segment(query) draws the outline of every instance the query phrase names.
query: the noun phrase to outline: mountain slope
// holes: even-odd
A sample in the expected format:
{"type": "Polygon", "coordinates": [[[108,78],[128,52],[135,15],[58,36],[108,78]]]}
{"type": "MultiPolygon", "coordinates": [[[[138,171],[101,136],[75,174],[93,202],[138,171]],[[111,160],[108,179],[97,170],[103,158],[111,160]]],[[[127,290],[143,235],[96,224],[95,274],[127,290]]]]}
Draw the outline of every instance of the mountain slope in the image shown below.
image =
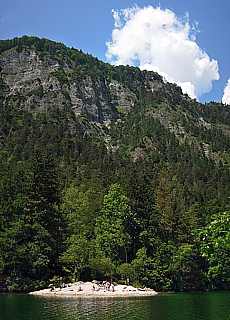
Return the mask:
{"type": "Polygon", "coordinates": [[[36,113],[45,112],[54,106],[60,108],[65,106],[71,109],[75,115],[85,115],[88,120],[97,124],[106,124],[115,123],[133,110],[141,110],[149,117],[156,118],[182,142],[187,139],[201,145],[207,155],[217,159],[222,155],[224,159],[228,159],[229,141],[229,125],[230,121],[229,106],[215,103],[204,105],[190,99],[182,93],[180,88],[172,84],[164,84],[160,76],[152,72],[142,72],[137,68],[125,66],[113,67],[75,49],[70,49],[61,44],[55,43],[48,40],[25,36],[24,38],[0,42],[1,54],[1,78],[4,84],[4,97],[10,105],[36,113]],[[217,135],[219,142],[214,142],[214,140],[217,135]]]}
{"type": "Polygon", "coordinates": [[[138,285],[150,285],[158,290],[203,290],[208,287],[226,289],[229,282],[227,232],[228,211],[223,215],[225,223],[219,213],[228,209],[230,190],[230,174],[229,170],[230,152],[230,106],[213,102],[204,105],[182,94],[181,89],[174,84],[166,83],[157,73],[142,71],[138,68],[126,66],[112,66],[80,51],[49,40],[26,36],[0,42],[0,272],[0,278],[6,279],[9,287],[19,291],[40,286],[53,276],[64,275],[69,282],[72,277],[91,278],[115,277],[120,281],[125,281],[128,272],[130,279],[138,285]],[[209,233],[213,225],[213,221],[218,224],[218,232],[209,233]],[[211,240],[217,252],[216,257],[208,247],[211,240]],[[217,251],[214,243],[220,243],[217,251]]]}

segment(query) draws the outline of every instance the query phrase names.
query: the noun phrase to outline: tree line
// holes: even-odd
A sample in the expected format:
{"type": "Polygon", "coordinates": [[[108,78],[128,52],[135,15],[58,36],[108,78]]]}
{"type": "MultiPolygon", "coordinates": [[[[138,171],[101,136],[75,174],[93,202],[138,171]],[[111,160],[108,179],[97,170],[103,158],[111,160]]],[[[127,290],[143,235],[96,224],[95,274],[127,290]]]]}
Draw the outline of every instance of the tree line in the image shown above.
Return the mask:
{"type": "MultiPolygon", "coordinates": [[[[63,117],[64,111],[54,111],[33,119],[31,114],[13,109],[1,118],[1,127],[4,138],[1,146],[0,221],[0,276],[9,290],[24,291],[40,288],[48,283],[49,279],[60,276],[67,281],[111,278],[124,284],[129,277],[131,283],[138,286],[147,285],[159,291],[169,290],[186,291],[213,289],[229,289],[229,213],[228,209],[229,185],[229,172],[226,167],[208,160],[201,151],[192,150],[190,145],[180,146],[175,139],[158,122],[154,123],[156,137],[151,140],[156,141],[154,148],[145,145],[146,135],[141,139],[142,149],[150,148],[135,161],[124,147],[136,144],[135,132],[132,132],[132,144],[123,128],[117,127],[117,133],[127,140],[115,151],[108,150],[104,142],[97,137],[83,133],[73,134],[59,117],[63,117]],[[54,125],[50,119],[55,116],[60,125],[54,125]]],[[[139,130],[148,130],[148,123],[143,127],[143,122],[139,130]]]]}

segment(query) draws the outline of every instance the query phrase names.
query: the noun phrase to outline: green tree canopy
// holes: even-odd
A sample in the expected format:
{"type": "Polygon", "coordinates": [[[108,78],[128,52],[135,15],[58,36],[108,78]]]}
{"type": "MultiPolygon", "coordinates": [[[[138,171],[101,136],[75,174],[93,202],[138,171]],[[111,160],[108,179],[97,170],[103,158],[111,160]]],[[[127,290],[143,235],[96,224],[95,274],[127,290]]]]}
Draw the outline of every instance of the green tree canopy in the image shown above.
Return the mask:
{"type": "Polygon", "coordinates": [[[206,226],[198,230],[196,234],[197,239],[201,255],[205,257],[208,261],[208,276],[213,288],[220,288],[229,290],[230,278],[230,268],[229,270],[230,262],[230,210],[225,212],[221,212],[217,214],[212,215],[210,223],[206,226]]]}
{"type": "Polygon", "coordinates": [[[103,207],[101,211],[101,215],[96,219],[96,224],[95,229],[96,239],[100,246],[102,252],[104,252],[105,256],[114,259],[119,259],[127,261],[127,252],[128,246],[130,242],[130,235],[128,232],[129,225],[133,217],[130,207],[128,198],[122,194],[121,186],[118,184],[111,184],[108,194],[104,196],[103,207]]]}

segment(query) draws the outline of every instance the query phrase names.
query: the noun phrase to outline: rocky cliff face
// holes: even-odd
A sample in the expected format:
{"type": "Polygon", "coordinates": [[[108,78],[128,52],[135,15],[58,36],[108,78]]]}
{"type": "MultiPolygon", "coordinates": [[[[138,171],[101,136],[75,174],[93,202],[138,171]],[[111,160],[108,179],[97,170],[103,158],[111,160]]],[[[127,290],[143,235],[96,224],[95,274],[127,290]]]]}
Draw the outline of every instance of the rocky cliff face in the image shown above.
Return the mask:
{"type": "Polygon", "coordinates": [[[96,122],[102,124],[107,124],[111,122],[116,122],[119,118],[119,111],[127,114],[134,104],[136,100],[135,94],[114,79],[108,82],[104,79],[100,78],[92,77],[88,75],[81,75],[80,71],[73,70],[70,64],[66,63],[61,63],[50,56],[41,56],[33,50],[25,50],[18,52],[14,48],[4,52],[0,57],[0,68],[3,81],[6,85],[6,97],[9,102],[19,108],[24,108],[30,111],[37,112],[44,112],[53,106],[61,107],[66,105],[71,107],[76,114],[85,114],[90,121],[96,122]]]}

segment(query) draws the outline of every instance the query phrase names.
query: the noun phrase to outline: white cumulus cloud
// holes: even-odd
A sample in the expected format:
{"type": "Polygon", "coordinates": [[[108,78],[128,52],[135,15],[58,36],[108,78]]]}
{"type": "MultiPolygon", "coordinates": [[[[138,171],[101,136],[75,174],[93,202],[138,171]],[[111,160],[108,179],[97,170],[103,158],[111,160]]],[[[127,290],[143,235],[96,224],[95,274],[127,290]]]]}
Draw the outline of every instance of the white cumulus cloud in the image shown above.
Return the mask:
{"type": "Polygon", "coordinates": [[[113,11],[114,22],[114,28],[112,32],[112,40],[106,43],[107,47],[106,58],[112,63],[116,65],[136,65],[143,69],[156,71],[163,76],[169,82],[176,83],[181,86],[184,93],[188,93],[192,98],[196,98],[212,89],[212,81],[219,79],[218,66],[217,61],[212,59],[197,45],[196,41],[197,26],[191,26],[189,23],[189,18],[188,14],[181,18],[177,17],[171,10],[163,10],[159,7],[155,8],[151,6],[141,8],[134,6],[135,7],[119,10],[121,11],[113,11]]]}
{"type": "Polygon", "coordinates": [[[228,81],[225,87],[224,92],[222,99],[222,103],[230,105],[230,79],[228,79],[228,81]]]}

